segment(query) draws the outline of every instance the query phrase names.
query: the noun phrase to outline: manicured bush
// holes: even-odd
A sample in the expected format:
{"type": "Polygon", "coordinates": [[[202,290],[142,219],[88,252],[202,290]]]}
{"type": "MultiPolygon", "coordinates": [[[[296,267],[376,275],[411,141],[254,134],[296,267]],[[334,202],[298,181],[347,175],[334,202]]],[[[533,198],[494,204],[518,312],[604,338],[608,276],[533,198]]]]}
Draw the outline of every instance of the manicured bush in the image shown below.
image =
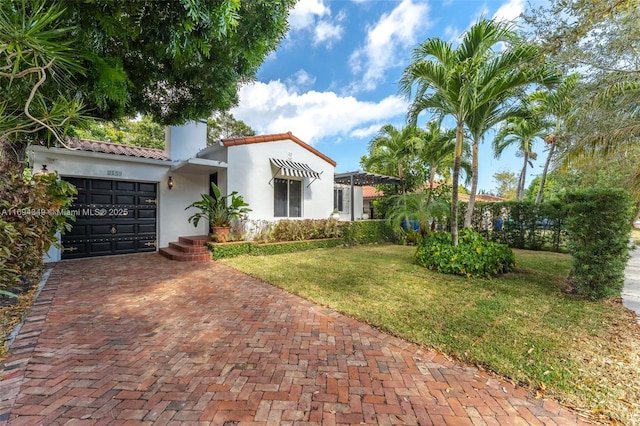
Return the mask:
{"type": "Polygon", "coordinates": [[[208,243],[207,246],[212,255],[213,259],[220,259],[225,258],[234,257],[250,253],[252,243],[247,241],[240,242],[216,243],[208,243]]]}
{"type": "Polygon", "coordinates": [[[208,243],[207,246],[212,255],[213,259],[219,259],[239,256],[247,254],[253,256],[268,255],[301,251],[322,248],[335,247],[343,245],[343,240],[337,237],[332,239],[324,239],[301,241],[271,243],[245,242],[221,243],[208,243]]]}
{"type": "Polygon", "coordinates": [[[564,198],[569,213],[567,220],[568,244],[573,260],[570,279],[577,292],[594,300],[619,295],[623,287],[625,266],[629,256],[628,249],[630,230],[629,223],[632,216],[632,205],[630,196],[626,191],[615,189],[589,189],[566,194],[564,198]]]}
{"type": "Polygon", "coordinates": [[[398,237],[397,232],[393,228],[387,221],[381,220],[362,220],[364,221],[346,222],[341,222],[339,225],[340,235],[346,245],[379,243],[386,242],[394,242],[398,241],[398,237]]]}
{"type": "Polygon", "coordinates": [[[301,241],[260,244],[252,244],[250,247],[250,254],[255,256],[264,255],[268,255],[294,252],[322,248],[335,247],[340,246],[343,244],[342,240],[338,238],[328,239],[301,241]]]}
{"type": "Polygon", "coordinates": [[[451,235],[447,233],[430,233],[420,240],[415,256],[416,262],[420,265],[432,270],[448,274],[462,275],[468,277],[490,277],[494,275],[510,271],[515,265],[515,257],[511,249],[506,245],[487,241],[480,234],[469,229],[462,229],[459,234],[459,246],[453,246],[451,242],[451,235]]]}

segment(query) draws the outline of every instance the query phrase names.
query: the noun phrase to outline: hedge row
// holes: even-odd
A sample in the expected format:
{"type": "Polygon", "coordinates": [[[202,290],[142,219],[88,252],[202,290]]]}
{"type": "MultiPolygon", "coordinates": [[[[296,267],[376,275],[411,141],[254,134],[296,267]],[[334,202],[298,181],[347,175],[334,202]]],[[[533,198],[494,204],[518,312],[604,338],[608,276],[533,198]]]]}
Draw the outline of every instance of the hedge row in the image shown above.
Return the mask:
{"type": "Polygon", "coordinates": [[[230,243],[208,243],[207,246],[212,255],[213,259],[217,259],[228,258],[243,255],[251,255],[255,256],[288,253],[313,249],[335,247],[343,245],[343,240],[339,238],[323,239],[303,241],[282,242],[274,243],[262,243],[246,241],[230,243]]]}
{"type": "MultiPolygon", "coordinates": [[[[565,203],[559,201],[536,204],[532,202],[515,202],[483,203],[476,203],[472,217],[472,228],[488,240],[505,244],[513,248],[540,250],[562,251],[566,246],[566,224],[568,211],[565,203]]],[[[468,204],[461,202],[460,227],[468,204]]]]}
{"type": "Polygon", "coordinates": [[[321,248],[333,247],[345,245],[371,244],[397,241],[397,237],[393,229],[385,220],[373,220],[350,222],[338,222],[330,223],[326,220],[304,220],[294,224],[289,220],[280,228],[287,231],[282,233],[293,235],[325,235],[316,231],[311,232],[307,229],[330,229],[332,235],[338,235],[338,238],[311,239],[303,241],[290,241],[271,243],[244,241],[220,244],[216,243],[209,243],[208,247],[214,259],[219,259],[244,255],[267,255],[293,252],[321,248]],[[292,234],[288,231],[295,230],[292,234]]]}

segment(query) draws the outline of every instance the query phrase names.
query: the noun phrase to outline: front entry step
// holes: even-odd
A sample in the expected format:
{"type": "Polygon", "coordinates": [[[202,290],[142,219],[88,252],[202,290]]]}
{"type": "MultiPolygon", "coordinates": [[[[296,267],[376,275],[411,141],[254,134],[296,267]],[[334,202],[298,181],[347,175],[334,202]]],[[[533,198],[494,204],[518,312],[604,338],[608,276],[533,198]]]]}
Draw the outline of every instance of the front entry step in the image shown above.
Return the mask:
{"type": "Polygon", "coordinates": [[[179,237],[179,241],[169,243],[169,247],[161,248],[159,249],[159,253],[172,260],[179,261],[195,262],[200,261],[207,261],[212,259],[205,243],[212,240],[207,236],[189,236],[187,237],[179,237]]]}

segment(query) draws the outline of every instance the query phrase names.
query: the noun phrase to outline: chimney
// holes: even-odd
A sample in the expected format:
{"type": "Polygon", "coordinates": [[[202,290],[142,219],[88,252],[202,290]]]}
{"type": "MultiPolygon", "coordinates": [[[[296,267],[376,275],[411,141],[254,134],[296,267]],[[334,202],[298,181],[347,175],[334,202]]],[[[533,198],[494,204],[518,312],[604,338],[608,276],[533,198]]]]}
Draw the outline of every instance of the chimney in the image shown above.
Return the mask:
{"type": "Polygon", "coordinates": [[[197,153],[207,147],[207,126],[205,121],[189,121],[183,125],[177,126],[170,126],[165,129],[165,150],[168,156],[171,161],[182,161],[196,157],[197,153]]]}

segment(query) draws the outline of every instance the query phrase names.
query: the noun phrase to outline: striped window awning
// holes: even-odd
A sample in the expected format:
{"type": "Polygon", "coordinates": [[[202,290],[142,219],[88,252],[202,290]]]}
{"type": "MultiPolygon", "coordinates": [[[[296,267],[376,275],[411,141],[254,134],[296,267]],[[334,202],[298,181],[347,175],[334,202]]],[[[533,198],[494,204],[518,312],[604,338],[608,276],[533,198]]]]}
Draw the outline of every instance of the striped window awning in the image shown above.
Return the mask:
{"type": "Polygon", "coordinates": [[[279,173],[285,176],[298,177],[307,177],[316,179],[320,179],[321,173],[316,172],[308,165],[304,163],[294,162],[294,161],[270,158],[270,162],[279,169],[279,173]]]}

